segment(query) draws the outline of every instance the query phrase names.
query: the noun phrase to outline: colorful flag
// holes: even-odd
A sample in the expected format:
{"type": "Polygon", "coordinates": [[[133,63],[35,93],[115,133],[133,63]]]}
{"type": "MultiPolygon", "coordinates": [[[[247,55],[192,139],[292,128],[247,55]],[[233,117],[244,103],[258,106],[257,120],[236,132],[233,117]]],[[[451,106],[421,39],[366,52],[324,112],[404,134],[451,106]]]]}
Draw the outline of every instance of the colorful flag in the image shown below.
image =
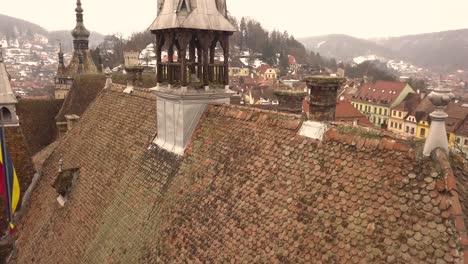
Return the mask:
{"type": "Polygon", "coordinates": [[[5,201],[6,206],[9,225],[11,231],[14,229],[13,218],[17,206],[19,201],[20,195],[20,189],[18,179],[10,156],[7,148],[5,140],[4,129],[0,128],[0,180],[0,191],[5,201]]]}

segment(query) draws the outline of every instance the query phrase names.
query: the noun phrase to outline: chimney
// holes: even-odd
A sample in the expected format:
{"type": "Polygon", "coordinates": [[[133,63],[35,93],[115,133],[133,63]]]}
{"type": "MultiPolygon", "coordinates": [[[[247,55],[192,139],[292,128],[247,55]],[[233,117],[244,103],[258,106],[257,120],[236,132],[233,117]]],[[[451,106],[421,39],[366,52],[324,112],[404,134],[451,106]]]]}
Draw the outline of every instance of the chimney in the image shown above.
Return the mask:
{"type": "Polygon", "coordinates": [[[336,105],[337,97],[337,92],[341,85],[345,79],[337,77],[325,76],[314,76],[305,79],[310,95],[308,101],[309,109],[307,113],[308,119],[321,122],[331,122],[335,120],[336,105]]]}
{"type": "Polygon", "coordinates": [[[289,113],[298,114],[302,113],[302,110],[303,102],[307,94],[307,93],[303,91],[283,90],[278,90],[274,92],[275,95],[278,99],[279,107],[278,105],[278,110],[282,112],[287,112],[289,113]]]}
{"type": "Polygon", "coordinates": [[[110,68],[108,66],[105,71],[104,70],[106,77],[106,81],[104,89],[109,89],[111,88],[113,83],[112,80],[112,72],[110,68]]]}
{"type": "Polygon", "coordinates": [[[440,148],[444,150],[448,153],[449,152],[449,148],[446,130],[445,121],[448,116],[444,111],[447,106],[455,97],[449,88],[442,87],[440,83],[439,87],[434,89],[428,96],[428,97],[432,103],[436,108],[434,112],[430,114],[431,119],[431,123],[428,137],[426,140],[423,152],[424,156],[430,156],[434,149],[440,148]]]}
{"type": "Polygon", "coordinates": [[[140,65],[139,60],[139,52],[124,52],[124,58],[125,62],[124,65],[125,70],[128,74],[127,84],[127,88],[123,91],[126,93],[130,93],[133,92],[134,87],[141,85],[142,81],[142,74],[144,70],[144,67],[140,65]]]}

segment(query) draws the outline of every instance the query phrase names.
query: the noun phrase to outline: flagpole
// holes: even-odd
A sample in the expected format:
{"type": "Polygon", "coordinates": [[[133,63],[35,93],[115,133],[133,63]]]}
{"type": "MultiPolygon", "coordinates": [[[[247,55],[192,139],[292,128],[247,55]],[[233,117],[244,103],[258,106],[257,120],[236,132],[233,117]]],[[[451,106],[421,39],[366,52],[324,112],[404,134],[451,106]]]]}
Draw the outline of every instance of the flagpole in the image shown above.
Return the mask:
{"type": "Polygon", "coordinates": [[[7,203],[8,223],[8,237],[10,233],[10,225],[12,221],[11,194],[9,179],[8,157],[7,152],[6,144],[5,127],[3,115],[3,111],[0,110],[0,118],[2,133],[2,157],[3,163],[5,170],[4,169],[5,185],[5,189],[7,200],[6,198],[8,205],[7,203]]]}

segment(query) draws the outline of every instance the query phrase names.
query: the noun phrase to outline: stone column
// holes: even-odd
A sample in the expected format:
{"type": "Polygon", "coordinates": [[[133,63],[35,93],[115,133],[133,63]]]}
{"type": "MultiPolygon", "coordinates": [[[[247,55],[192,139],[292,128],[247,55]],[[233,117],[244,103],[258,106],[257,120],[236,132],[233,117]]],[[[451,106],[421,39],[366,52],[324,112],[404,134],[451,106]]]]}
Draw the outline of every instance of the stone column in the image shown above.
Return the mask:
{"type": "Polygon", "coordinates": [[[431,123],[428,137],[426,140],[423,152],[424,156],[430,156],[434,149],[440,148],[444,150],[448,153],[449,149],[445,121],[448,116],[444,111],[448,104],[454,99],[454,95],[449,88],[444,88],[440,86],[427,96],[435,107],[436,105],[436,110],[430,114],[431,119],[431,123]]]}
{"type": "Polygon", "coordinates": [[[324,122],[331,122],[335,120],[337,92],[344,79],[342,78],[326,76],[313,76],[305,79],[310,94],[309,105],[309,112],[305,114],[307,114],[309,120],[324,122]]]}
{"type": "Polygon", "coordinates": [[[223,34],[220,38],[220,42],[223,49],[224,55],[224,61],[223,80],[223,84],[227,87],[225,88],[229,88],[229,47],[230,49],[229,42],[229,37],[227,34],[223,34]]]}
{"type": "MultiPolygon", "coordinates": [[[[215,63],[215,49],[218,41],[216,37],[212,42],[210,48],[210,59],[209,61],[211,65],[214,65],[215,63]]],[[[209,80],[212,82],[216,81],[216,69],[215,67],[211,67],[209,73],[209,80]]]]}
{"type": "Polygon", "coordinates": [[[162,80],[163,70],[161,65],[160,65],[162,62],[162,57],[161,59],[162,53],[162,49],[164,45],[165,40],[164,39],[164,35],[160,33],[157,33],[156,36],[156,61],[157,61],[156,65],[157,83],[162,83],[163,79],[162,80]]]}
{"type": "MultiPolygon", "coordinates": [[[[195,63],[196,50],[195,49],[195,41],[193,38],[190,42],[189,47],[189,60],[191,64],[195,63]]],[[[196,66],[192,65],[190,67],[190,75],[193,74],[195,74],[195,67],[196,66]]]]}
{"type": "Polygon", "coordinates": [[[174,51],[174,47],[175,43],[174,38],[174,34],[175,33],[171,32],[164,36],[168,45],[168,62],[169,64],[167,68],[168,72],[168,82],[171,86],[174,82],[173,69],[171,64],[175,61],[173,61],[174,51]]]}
{"type": "Polygon", "coordinates": [[[209,50],[213,41],[214,37],[212,32],[200,32],[199,37],[200,44],[203,50],[203,83],[206,90],[209,86],[209,81],[210,83],[209,74],[209,50]]]}
{"type": "Polygon", "coordinates": [[[178,58],[181,63],[181,68],[180,72],[181,83],[182,87],[187,87],[188,83],[187,76],[186,53],[186,50],[191,38],[191,36],[190,32],[182,31],[177,34],[177,38],[179,46],[179,58],[178,58]]]}
{"type": "Polygon", "coordinates": [[[200,80],[204,79],[203,78],[203,49],[201,47],[200,43],[197,43],[197,61],[198,65],[197,70],[197,75],[200,80]]]}

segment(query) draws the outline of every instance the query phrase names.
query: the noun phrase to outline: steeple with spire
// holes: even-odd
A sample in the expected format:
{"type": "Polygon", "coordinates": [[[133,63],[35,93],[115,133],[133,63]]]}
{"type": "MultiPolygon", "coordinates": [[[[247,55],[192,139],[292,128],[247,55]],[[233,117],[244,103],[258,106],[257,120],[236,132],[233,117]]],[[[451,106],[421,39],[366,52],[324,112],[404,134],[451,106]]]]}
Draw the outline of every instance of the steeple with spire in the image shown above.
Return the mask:
{"type": "Polygon", "coordinates": [[[84,23],[83,11],[82,5],[80,0],[77,0],[76,6],[77,4],[77,6],[75,10],[76,12],[76,25],[72,32],[71,33],[74,39],[73,42],[75,51],[76,50],[88,50],[89,48],[89,42],[90,32],[85,28],[84,23]]]}
{"type": "Polygon", "coordinates": [[[59,59],[57,72],[57,76],[63,76],[66,70],[66,68],[64,62],[64,54],[62,50],[62,45],[63,44],[59,43],[59,48],[58,57],[59,59]]]}
{"type": "Polygon", "coordinates": [[[75,9],[76,13],[76,27],[70,32],[73,37],[73,44],[74,50],[73,55],[69,64],[65,67],[64,60],[64,56],[61,45],[58,55],[59,63],[55,83],[55,99],[64,99],[71,88],[75,77],[80,75],[93,74],[98,74],[99,72],[93,61],[89,47],[89,38],[91,33],[84,27],[84,20],[83,11],[81,0],[77,0],[75,9]]]}

